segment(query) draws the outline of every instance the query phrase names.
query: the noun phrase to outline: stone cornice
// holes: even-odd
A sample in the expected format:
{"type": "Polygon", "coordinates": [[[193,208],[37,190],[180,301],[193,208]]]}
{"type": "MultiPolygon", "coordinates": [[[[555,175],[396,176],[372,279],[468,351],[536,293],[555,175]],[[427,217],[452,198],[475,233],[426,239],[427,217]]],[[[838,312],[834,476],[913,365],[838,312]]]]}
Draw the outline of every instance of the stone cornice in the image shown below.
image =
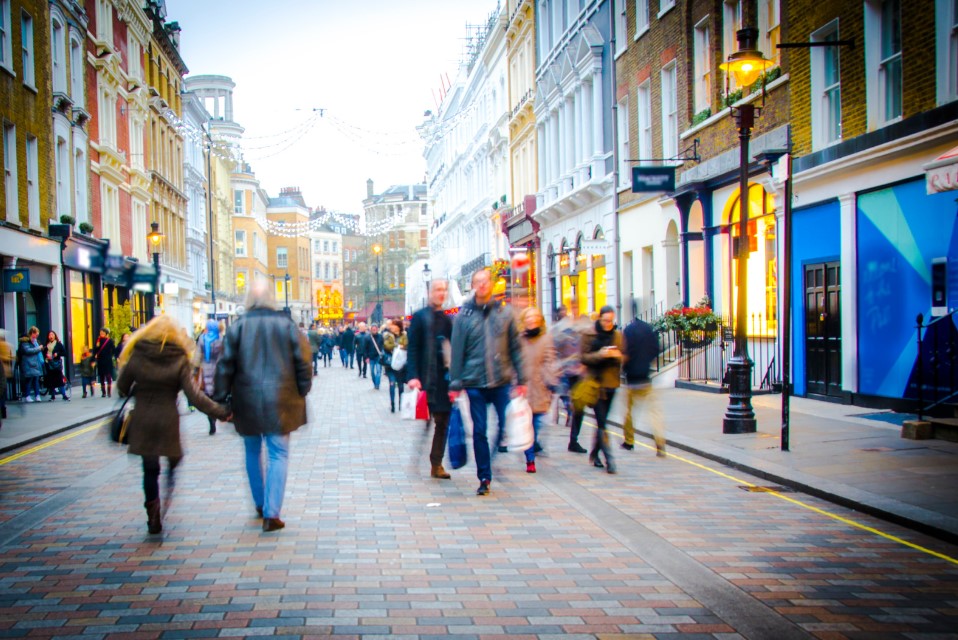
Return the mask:
{"type": "Polygon", "coordinates": [[[150,22],[146,14],[137,2],[133,0],[113,0],[118,15],[127,25],[128,29],[132,31],[137,41],[145,48],[150,41],[151,27],[150,22]]]}

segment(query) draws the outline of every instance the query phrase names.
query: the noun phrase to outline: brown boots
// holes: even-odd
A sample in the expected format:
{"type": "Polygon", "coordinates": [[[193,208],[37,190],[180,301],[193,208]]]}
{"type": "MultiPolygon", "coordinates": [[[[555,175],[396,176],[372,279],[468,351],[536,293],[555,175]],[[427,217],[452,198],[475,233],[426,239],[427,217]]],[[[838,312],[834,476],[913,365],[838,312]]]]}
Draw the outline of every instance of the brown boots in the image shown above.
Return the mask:
{"type": "Polygon", "coordinates": [[[435,478],[444,479],[450,479],[451,477],[449,473],[445,470],[441,464],[437,465],[432,465],[431,470],[431,477],[435,478]]]}
{"type": "Polygon", "coordinates": [[[162,532],[161,515],[161,504],[159,499],[155,499],[144,504],[147,512],[148,520],[148,532],[151,534],[156,534],[162,532]]]}

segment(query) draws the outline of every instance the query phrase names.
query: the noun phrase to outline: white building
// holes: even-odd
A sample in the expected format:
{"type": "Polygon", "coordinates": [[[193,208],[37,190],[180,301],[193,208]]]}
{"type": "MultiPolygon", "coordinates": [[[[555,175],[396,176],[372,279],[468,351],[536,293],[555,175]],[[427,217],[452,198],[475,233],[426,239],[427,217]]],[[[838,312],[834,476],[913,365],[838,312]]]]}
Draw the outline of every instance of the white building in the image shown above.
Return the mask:
{"type": "Polygon", "coordinates": [[[613,99],[610,40],[610,1],[592,0],[582,3],[570,3],[559,0],[541,0],[537,5],[536,21],[538,48],[534,112],[537,124],[539,189],[534,219],[540,224],[541,252],[540,272],[543,276],[542,309],[550,310],[564,304],[575,315],[593,313],[606,304],[616,306],[617,300],[614,262],[613,153],[612,119],[608,116],[613,99]]]}
{"type": "Polygon", "coordinates": [[[209,276],[208,195],[208,166],[204,133],[210,117],[198,97],[187,91],[183,96],[184,146],[184,187],[187,199],[186,242],[187,268],[192,277],[186,289],[192,296],[190,314],[186,319],[178,318],[184,326],[192,329],[203,324],[207,316],[207,304],[211,302],[207,284],[211,280],[209,276]]]}
{"type": "Polygon", "coordinates": [[[507,242],[502,232],[499,209],[508,199],[510,181],[508,135],[509,114],[505,30],[508,17],[498,8],[470,42],[471,53],[444,97],[437,113],[431,114],[419,129],[426,141],[424,155],[426,159],[428,198],[433,220],[430,238],[430,266],[435,277],[448,277],[457,281],[467,290],[473,272],[508,256],[507,242]]]}

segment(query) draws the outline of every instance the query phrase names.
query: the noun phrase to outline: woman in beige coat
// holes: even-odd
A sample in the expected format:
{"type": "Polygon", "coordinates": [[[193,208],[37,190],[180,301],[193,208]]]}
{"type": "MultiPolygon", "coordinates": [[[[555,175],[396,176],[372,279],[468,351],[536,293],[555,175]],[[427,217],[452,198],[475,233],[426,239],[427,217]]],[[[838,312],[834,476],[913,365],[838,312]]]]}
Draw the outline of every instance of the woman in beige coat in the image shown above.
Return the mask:
{"type": "Polygon", "coordinates": [[[210,416],[225,420],[229,415],[227,408],[213,401],[195,386],[191,373],[191,352],[194,345],[184,330],[167,315],[156,317],[137,331],[123,350],[119,361],[120,371],[117,387],[121,396],[134,395],[135,406],[128,426],[129,453],[142,456],[144,473],[143,481],[149,533],[154,534],[162,531],[159,492],[160,456],[168,458],[167,492],[166,499],[170,499],[174,481],[174,471],[183,454],[180,438],[180,418],[177,406],[178,392],[184,391],[191,404],[210,416]]]}
{"type": "Polygon", "coordinates": [[[551,406],[553,392],[558,383],[558,369],[557,358],[552,336],[546,332],[544,318],[540,310],[535,307],[527,307],[520,315],[521,331],[519,337],[522,353],[522,364],[527,382],[527,397],[533,416],[533,425],[535,436],[534,444],[525,453],[528,473],[536,473],[535,454],[542,449],[537,438],[543,420],[551,406]]]}

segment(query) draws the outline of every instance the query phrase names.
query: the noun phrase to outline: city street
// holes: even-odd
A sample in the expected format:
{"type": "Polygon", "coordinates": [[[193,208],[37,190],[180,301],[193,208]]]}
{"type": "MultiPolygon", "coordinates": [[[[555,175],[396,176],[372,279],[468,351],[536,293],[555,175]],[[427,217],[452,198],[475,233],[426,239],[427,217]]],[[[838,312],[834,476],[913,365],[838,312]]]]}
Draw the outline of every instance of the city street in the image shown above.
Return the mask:
{"type": "MultiPolygon", "coordinates": [[[[426,453],[431,435],[420,422],[403,422],[389,412],[387,385],[377,392],[351,369],[321,368],[309,400],[310,424],[294,434],[282,532],[263,533],[248,496],[241,441],[228,425],[211,437],[204,417],[193,413],[182,420],[187,455],[179,470],[176,493],[161,536],[147,536],[139,460],[109,442],[99,421],[0,455],[0,634],[5,637],[157,638],[238,636],[434,637],[731,638],[958,638],[958,547],[797,492],[744,490],[769,483],[672,447],[667,458],[657,458],[643,438],[632,453],[619,449],[620,431],[613,432],[619,474],[609,475],[566,449],[567,429],[549,424],[536,474],[527,474],[519,452],[496,455],[491,495],[478,498],[472,463],[445,481],[430,479],[426,453]]],[[[593,431],[587,424],[581,442],[589,444],[593,431]]]]}

